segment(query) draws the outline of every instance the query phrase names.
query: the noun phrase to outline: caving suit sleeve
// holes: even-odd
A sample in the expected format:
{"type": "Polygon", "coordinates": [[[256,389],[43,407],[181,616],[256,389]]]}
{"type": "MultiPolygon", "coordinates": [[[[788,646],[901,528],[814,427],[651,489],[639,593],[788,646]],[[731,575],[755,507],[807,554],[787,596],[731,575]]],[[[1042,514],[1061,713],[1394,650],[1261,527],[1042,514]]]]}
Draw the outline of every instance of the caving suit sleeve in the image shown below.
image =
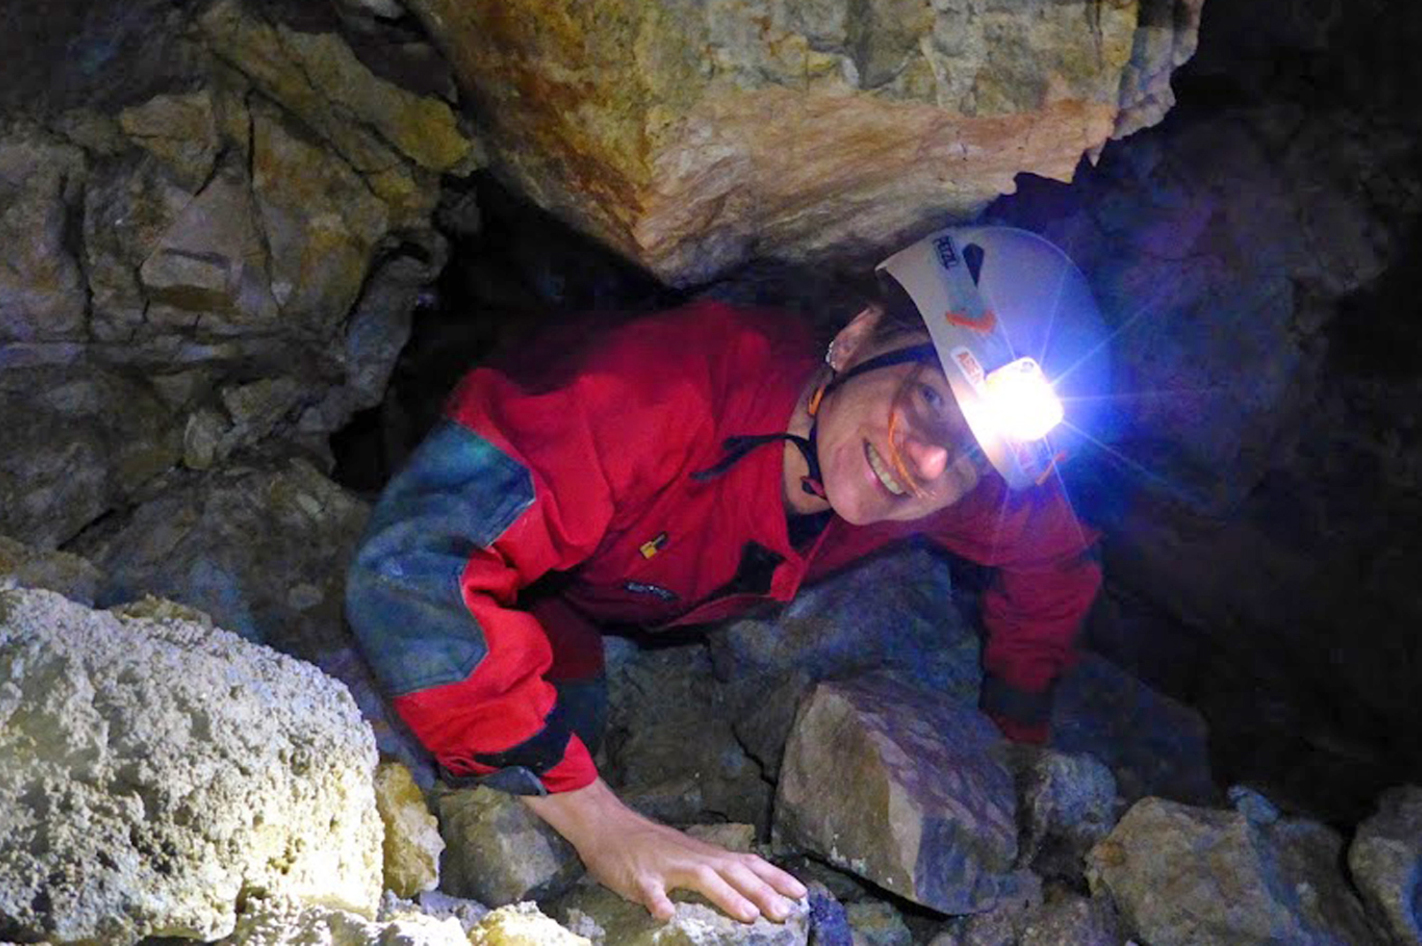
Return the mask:
{"type": "Polygon", "coordinates": [[[347,577],[347,617],[397,713],[446,770],[456,775],[515,775],[491,785],[520,793],[561,792],[584,787],[597,776],[591,756],[558,703],[555,687],[543,677],[554,659],[548,638],[535,616],[520,608],[519,592],[549,570],[566,570],[589,558],[603,538],[636,456],[655,425],[644,429],[613,381],[596,374],[552,390],[530,393],[496,372],[481,370],[466,376],[443,419],[381,495],[347,577]],[[607,416],[626,423],[609,436],[607,416]]]}
{"type": "Polygon", "coordinates": [[[1075,658],[1076,637],[1101,585],[1102,575],[1093,550],[1096,534],[1081,524],[1058,491],[1043,495],[1026,515],[1014,552],[999,564],[982,601],[982,618],[986,634],[981,705],[1008,737],[1020,742],[1043,743],[1048,737],[1054,684],[1075,658]]]}

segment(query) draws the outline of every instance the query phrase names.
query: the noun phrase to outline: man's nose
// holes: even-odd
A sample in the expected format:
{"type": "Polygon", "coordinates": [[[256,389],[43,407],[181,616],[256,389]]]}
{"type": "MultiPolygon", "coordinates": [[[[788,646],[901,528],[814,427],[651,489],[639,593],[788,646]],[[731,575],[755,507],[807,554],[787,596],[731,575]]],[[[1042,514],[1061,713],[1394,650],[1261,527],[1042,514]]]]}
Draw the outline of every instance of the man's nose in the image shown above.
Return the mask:
{"type": "Polygon", "coordinates": [[[902,449],[906,463],[911,471],[925,482],[934,480],[940,476],[946,468],[948,459],[948,452],[945,446],[923,438],[914,432],[908,432],[903,440],[902,449]]]}

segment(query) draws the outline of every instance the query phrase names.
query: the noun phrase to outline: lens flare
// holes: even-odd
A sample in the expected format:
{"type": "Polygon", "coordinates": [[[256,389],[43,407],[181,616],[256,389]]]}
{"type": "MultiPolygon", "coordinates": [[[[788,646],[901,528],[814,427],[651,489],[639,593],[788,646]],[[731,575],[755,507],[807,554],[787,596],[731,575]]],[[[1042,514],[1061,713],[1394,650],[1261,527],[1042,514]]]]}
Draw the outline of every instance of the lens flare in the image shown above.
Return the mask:
{"type": "Polygon", "coordinates": [[[1042,438],[1062,421],[1064,414],[1063,406],[1035,360],[1024,356],[987,374],[984,385],[988,411],[993,423],[1008,438],[1019,441],[1034,441],[1042,438]]]}

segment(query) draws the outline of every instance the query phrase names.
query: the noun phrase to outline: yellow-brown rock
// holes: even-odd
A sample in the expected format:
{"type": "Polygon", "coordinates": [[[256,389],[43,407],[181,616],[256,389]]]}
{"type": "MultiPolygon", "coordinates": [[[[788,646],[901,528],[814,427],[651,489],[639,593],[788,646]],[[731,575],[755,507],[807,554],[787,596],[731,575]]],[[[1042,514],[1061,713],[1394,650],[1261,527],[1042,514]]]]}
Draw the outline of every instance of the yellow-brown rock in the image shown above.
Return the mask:
{"type": "Polygon", "coordinates": [[[445,847],[435,818],[428,809],[422,792],[405,766],[393,761],[378,765],[375,777],[376,806],[384,826],[384,887],[402,898],[413,899],[421,892],[433,889],[438,883],[439,858],[445,847]]]}
{"type": "Polygon", "coordinates": [[[1146,120],[1132,108],[1147,97],[1160,109],[1159,77],[1193,46],[1193,17],[1169,15],[1175,7],[1197,12],[1200,0],[1078,0],[984,4],[950,0],[612,0],[583,4],[536,0],[410,0],[474,99],[494,167],[544,206],[672,281],[692,283],[750,255],[800,258],[881,248],[930,221],[972,213],[1012,187],[1019,171],[1067,180],[1080,159],[1110,138],[1125,110],[1133,127],[1146,120]],[[1162,29],[1189,34],[1178,42],[1158,34],[1162,29]]]}

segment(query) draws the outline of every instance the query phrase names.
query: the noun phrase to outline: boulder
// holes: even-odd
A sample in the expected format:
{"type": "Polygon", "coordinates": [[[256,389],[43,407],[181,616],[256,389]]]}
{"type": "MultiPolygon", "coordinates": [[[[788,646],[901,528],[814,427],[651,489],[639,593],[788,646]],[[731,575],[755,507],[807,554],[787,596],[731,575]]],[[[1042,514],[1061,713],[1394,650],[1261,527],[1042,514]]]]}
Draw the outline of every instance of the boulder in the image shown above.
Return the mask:
{"type": "Polygon", "coordinates": [[[1348,850],[1348,868],[1367,909],[1379,926],[1386,930],[1395,946],[1413,946],[1422,942],[1422,787],[1404,786],[1387,791],[1379,800],[1377,812],[1359,826],[1348,850]]]}
{"type": "Polygon", "coordinates": [[[524,900],[551,897],[568,888],[584,872],[573,846],[527,808],[519,798],[483,786],[470,789],[438,789],[436,807],[445,849],[441,872],[441,889],[497,908],[524,900]]]}
{"type": "Polygon", "coordinates": [[[944,559],[921,547],[905,547],[881,554],[800,591],[792,602],[774,616],[741,618],[728,622],[708,637],[716,677],[727,682],[724,696],[738,739],[771,777],[775,777],[798,704],[815,681],[886,667],[960,705],[977,706],[981,675],[978,637],[954,596],[949,566],[944,559]]]}
{"type": "Polygon", "coordinates": [[[621,0],[584,7],[529,0],[514,6],[490,0],[414,0],[408,5],[444,50],[486,124],[491,161],[502,174],[548,209],[672,282],[693,283],[755,255],[788,259],[879,250],[929,221],[971,216],[995,196],[1012,191],[1019,172],[1069,180],[1082,155],[1162,112],[1169,69],[1192,50],[1201,2],[1000,4],[889,1],[773,2],[753,9],[738,4],[621,0]]]}
{"type": "Polygon", "coordinates": [[[671,894],[676,909],[673,918],[664,923],[653,918],[644,907],[623,899],[600,885],[585,882],[551,905],[550,910],[568,928],[596,946],[764,946],[806,946],[809,934],[809,910],[804,902],[794,903],[789,918],[780,925],[760,916],[754,923],[745,924],[726,915],[697,896],[678,891],[671,894]]]}
{"type": "Polygon", "coordinates": [[[944,913],[970,913],[987,909],[1020,886],[1023,879],[1011,872],[1017,853],[1016,802],[1011,774],[991,755],[1000,738],[991,723],[975,710],[958,707],[886,673],[819,684],[801,708],[785,752],[775,809],[775,833],[781,843],[806,849],[897,894],[944,913]]]}
{"type": "Polygon", "coordinates": [[[424,795],[405,766],[397,762],[382,762],[376,770],[375,781],[376,804],[384,827],[384,888],[400,897],[409,898],[437,887],[440,856],[445,847],[436,820],[427,807],[424,795]]]}
{"type": "Polygon", "coordinates": [[[1119,909],[1126,932],[1155,946],[1207,942],[1239,944],[1377,944],[1360,904],[1338,868],[1344,845],[1336,833],[1316,822],[1284,819],[1264,826],[1237,812],[1200,808],[1149,797],[1133,805],[1108,837],[1089,852],[1087,874],[1093,893],[1108,893],[1119,909]]]}
{"type": "Polygon", "coordinates": [[[48,591],[0,591],[0,933],[8,938],[130,943],[155,935],[211,940],[232,934],[239,905],[257,892],[373,915],[380,895],[380,826],[371,785],[376,759],[373,739],[344,688],[312,667],[222,631],[178,619],[146,619],[92,611],[48,591]]]}

